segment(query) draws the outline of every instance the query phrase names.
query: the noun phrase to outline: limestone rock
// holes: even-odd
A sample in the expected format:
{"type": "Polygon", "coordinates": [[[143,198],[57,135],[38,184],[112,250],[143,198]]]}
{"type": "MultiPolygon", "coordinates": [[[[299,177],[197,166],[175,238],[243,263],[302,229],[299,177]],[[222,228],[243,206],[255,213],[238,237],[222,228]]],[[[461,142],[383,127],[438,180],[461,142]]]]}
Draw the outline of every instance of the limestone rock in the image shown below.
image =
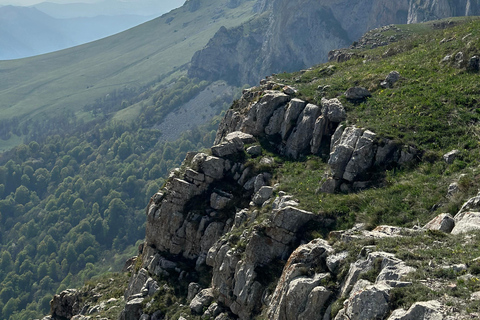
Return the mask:
{"type": "MultiPolygon", "coordinates": [[[[352,289],[359,278],[361,274],[365,273],[373,268],[376,261],[381,261],[383,267],[383,261],[386,259],[399,263],[399,260],[395,258],[393,254],[388,253],[384,252],[372,252],[367,255],[366,259],[360,258],[354,263],[350,265],[349,271],[342,286],[341,291],[341,296],[346,296],[352,289]]],[[[384,264],[387,265],[387,263],[384,264]]]]}
{"type": "Polygon", "coordinates": [[[456,221],[457,221],[462,218],[462,214],[469,211],[479,211],[480,209],[480,193],[479,193],[474,197],[470,198],[468,201],[464,203],[458,213],[454,217],[456,221]]]}
{"type": "Polygon", "coordinates": [[[430,300],[432,301],[420,302],[414,303],[407,311],[400,309],[395,310],[390,316],[387,320],[414,320],[418,319],[429,320],[441,320],[445,318],[442,314],[442,306],[440,302],[436,300],[430,300]]]}
{"type": "Polygon", "coordinates": [[[234,196],[225,192],[214,192],[211,194],[210,201],[210,205],[213,209],[218,210],[224,209],[231,202],[234,196]]]}
{"type": "Polygon", "coordinates": [[[211,288],[207,288],[209,289],[204,289],[199,292],[193,299],[190,303],[189,306],[192,312],[196,313],[197,314],[203,314],[203,308],[209,307],[211,303],[214,299],[213,289],[211,288]]]}
{"type": "Polygon", "coordinates": [[[323,109],[322,112],[330,122],[339,123],[345,120],[346,120],[346,112],[344,107],[341,102],[337,98],[331,99],[322,98],[321,103],[323,109]]]}
{"type": "Polygon", "coordinates": [[[458,234],[476,230],[480,230],[480,212],[464,212],[466,213],[462,213],[459,217],[455,216],[455,222],[456,220],[455,226],[452,231],[451,233],[454,234],[458,234]]]}
{"type": "Polygon", "coordinates": [[[188,288],[187,301],[190,302],[194,299],[195,296],[200,292],[201,288],[201,286],[197,283],[193,282],[189,284],[188,288]]]}
{"type": "Polygon", "coordinates": [[[253,199],[253,203],[258,206],[259,206],[263,205],[265,201],[266,201],[272,196],[273,192],[273,187],[265,186],[264,186],[259,189],[259,191],[254,195],[253,199]]]}
{"type": "Polygon", "coordinates": [[[285,104],[290,100],[289,96],[283,93],[276,91],[267,91],[263,97],[255,104],[251,107],[241,126],[241,131],[257,136],[261,135],[264,131],[266,126],[267,126],[271,116],[272,116],[276,109],[285,104]]]}
{"type": "Polygon", "coordinates": [[[144,298],[136,298],[127,302],[124,309],[120,315],[119,320],[137,320],[141,317],[142,313],[142,304],[144,300],[144,298]]]}
{"type": "Polygon", "coordinates": [[[452,164],[455,159],[457,158],[460,153],[460,151],[458,150],[453,150],[443,155],[443,159],[444,159],[446,163],[451,164],[452,164]]]}
{"type": "Polygon", "coordinates": [[[268,124],[265,129],[265,133],[268,135],[272,136],[277,134],[281,132],[281,128],[283,121],[284,116],[285,114],[286,106],[282,106],[276,110],[275,111],[270,119],[268,124]]]}
{"type": "Polygon", "coordinates": [[[345,93],[346,98],[350,100],[358,101],[366,99],[366,98],[371,97],[371,94],[366,88],[362,87],[351,87],[353,88],[349,88],[345,93]]]}
{"type": "Polygon", "coordinates": [[[286,155],[296,159],[302,154],[304,154],[310,146],[310,142],[312,138],[316,120],[321,112],[321,108],[318,106],[312,104],[308,104],[304,109],[300,115],[298,119],[297,124],[294,130],[289,137],[286,144],[285,149],[285,153],[286,155]]]}
{"type": "MultiPolygon", "coordinates": [[[[368,320],[373,319],[383,319],[387,314],[389,310],[388,301],[389,303],[389,295],[391,287],[382,283],[369,286],[362,290],[352,293],[346,302],[345,315],[344,319],[368,320]]],[[[337,316],[335,320],[342,319],[337,316]]]]}
{"type": "Polygon", "coordinates": [[[456,182],[452,182],[448,187],[447,193],[447,197],[451,197],[460,191],[459,184],[456,182]]]}
{"type": "Polygon", "coordinates": [[[400,78],[400,73],[397,71],[393,71],[389,73],[385,79],[381,84],[382,87],[385,88],[392,88],[395,82],[396,83],[400,78]]]}
{"type": "Polygon", "coordinates": [[[321,273],[310,276],[305,275],[305,270],[312,269],[316,269],[321,270],[325,265],[326,256],[334,251],[325,240],[317,239],[297,248],[290,256],[274,291],[267,313],[268,319],[276,320],[283,319],[309,319],[301,316],[302,314],[306,316],[321,311],[332,292],[320,286],[320,282],[328,278],[329,273],[321,273]]]}
{"type": "Polygon", "coordinates": [[[55,295],[52,300],[50,304],[50,313],[53,318],[65,318],[69,319],[80,312],[80,297],[78,291],[74,289],[67,289],[69,290],[62,291],[59,295],[55,295]]]}
{"type": "Polygon", "coordinates": [[[149,278],[148,271],[143,268],[139,270],[139,272],[131,277],[126,291],[125,292],[124,297],[126,301],[132,296],[142,293],[142,289],[143,289],[145,284],[149,278]]]}
{"type": "Polygon", "coordinates": [[[479,72],[480,70],[480,57],[478,56],[474,56],[470,58],[467,64],[467,70],[473,72],[479,72]]]}
{"type": "Polygon", "coordinates": [[[253,157],[257,157],[261,155],[262,153],[262,147],[258,145],[254,146],[252,146],[248,148],[247,148],[246,152],[253,157]]]}
{"type": "Polygon", "coordinates": [[[299,314],[299,315],[296,319],[313,319],[318,318],[320,314],[324,311],[329,299],[332,295],[332,292],[325,288],[326,287],[318,286],[313,288],[308,296],[305,309],[303,313],[299,314]]]}
{"type": "Polygon", "coordinates": [[[321,146],[322,140],[326,132],[327,128],[327,121],[324,116],[319,116],[315,122],[313,131],[313,135],[310,145],[311,143],[311,148],[310,152],[313,154],[317,154],[319,151],[321,146]]]}
{"type": "Polygon", "coordinates": [[[294,95],[299,91],[295,88],[290,86],[285,86],[282,90],[285,94],[290,95],[294,95]]]}
{"type": "Polygon", "coordinates": [[[343,179],[351,182],[355,180],[360,176],[366,172],[366,170],[370,168],[373,162],[375,154],[375,149],[374,140],[376,135],[372,132],[367,130],[358,139],[353,152],[351,158],[347,164],[343,175],[343,179]]]}
{"type": "Polygon", "coordinates": [[[285,111],[284,120],[281,127],[281,135],[283,140],[287,140],[290,134],[292,129],[297,122],[298,117],[306,106],[306,102],[296,98],[293,98],[288,104],[285,111]]]}
{"type": "Polygon", "coordinates": [[[328,269],[331,273],[336,274],[342,262],[346,260],[348,256],[348,252],[344,251],[337,254],[327,256],[326,263],[328,269]]]}
{"type": "Polygon", "coordinates": [[[446,213],[444,213],[439,215],[433,219],[424,226],[425,229],[434,230],[438,230],[443,232],[450,233],[454,227],[455,225],[455,221],[451,215],[446,213]]]}
{"type": "Polygon", "coordinates": [[[217,145],[211,147],[212,154],[217,157],[221,157],[220,158],[235,154],[241,151],[243,151],[244,144],[242,140],[238,137],[236,137],[232,139],[217,145]]]}
{"type": "Polygon", "coordinates": [[[225,140],[228,141],[232,141],[238,138],[245,144],[250,144],[255,142],[256,140],[253,135],[239,131],[235,131],[226,135],[225,140]]]}
{"type": "MultiPolygon", "coordinates": [[[[362,135],[363,131],[362,129],[354,127],[347,127],[343,132],[338,142],[336,140],[334,143],[334,148],[330,155],[328,162],[333,174],[333,177],[338,179],[343,177],[346,168],[351,158],[358,140],[361,135],[362,135]]],[[[334,134],[332,140],[336,138],[334,134]]]]}

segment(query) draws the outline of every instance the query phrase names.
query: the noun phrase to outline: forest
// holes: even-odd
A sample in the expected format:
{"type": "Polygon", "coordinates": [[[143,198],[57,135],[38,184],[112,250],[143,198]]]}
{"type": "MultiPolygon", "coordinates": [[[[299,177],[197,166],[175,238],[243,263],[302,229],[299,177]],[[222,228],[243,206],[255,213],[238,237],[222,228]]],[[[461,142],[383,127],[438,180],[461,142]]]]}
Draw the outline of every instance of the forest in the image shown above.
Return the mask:
{"type": "MultiPolygon", "coordinates": [[[[152,128],[161,117],[192,98],[209,84],[184,77],[168,87],[154,90],[132,91],[114,94],[84,109],[95,113],[95,121],[84,123],[73,114],[60,115],[53,119],[60,126],[50,131],[51,122],[38,122],[23,125],[25,143],[1,155],[0,167],[0,319],[28,319],[37,318],[49,312],[49,303],[53,294],[73,286],[80,285],[94,275],[121,269],[125,260],[136,253],[136,243],[144,238],[145,208],[150,198],[162,185],[169,170],[179,165],[189,150],[200,150],[210,146],[215,138],[216,127],[220,118],[216,117],[211,123],[184,133],[177,141],[163,143],[160,139],[162,132],[152,128]],[[152,96],[152,104],[143,106],[139,117],[132,121],[117,121],[111,120],[116,111],[121,110],[137,102],[139,94],[152,96]]],[[[1,135],[22,134],[14,126],[1,135]]]]}

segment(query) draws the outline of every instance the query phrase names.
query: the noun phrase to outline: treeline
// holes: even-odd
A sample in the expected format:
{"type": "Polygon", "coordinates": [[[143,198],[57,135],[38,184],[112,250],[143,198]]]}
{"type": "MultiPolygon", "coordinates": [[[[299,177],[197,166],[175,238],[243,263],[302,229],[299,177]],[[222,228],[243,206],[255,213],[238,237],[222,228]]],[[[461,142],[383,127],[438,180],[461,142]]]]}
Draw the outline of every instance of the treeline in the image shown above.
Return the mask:
{"type": "MultiPolygon", "coordinates": [[[[150,108],[144,108],[141,117],[130,123],[119,122],[99,123],[82,131],[47,136],[42,139],[18,146],[0,168],[0,319],[32,319],[48,313],[50,300],[53,294],[73,285],[78,285],[99,271],[106,252],[120,254],[131,247],[140,239],[144,239],[145,221],[145,207],[149,199],[162,185],[169,170],[180,164],[187,152],[209,147],[215,138],[216,122],[188,132],[175,142],[159,142],[161,131],[149,129],[146,112],[150,108]]],[[[161,93],[158,98],[154,109],[158,111],[163,108],[158,101],[182,94],[176,85],[167,90],[173,94],[161,93]]],[[[206,85],[187,85],[187,97],[206,85]]],[[[172,108],[172,103],[164,108],[172,108]]],[[[181,104],[182,98],[176,102],[181,104]]]]}

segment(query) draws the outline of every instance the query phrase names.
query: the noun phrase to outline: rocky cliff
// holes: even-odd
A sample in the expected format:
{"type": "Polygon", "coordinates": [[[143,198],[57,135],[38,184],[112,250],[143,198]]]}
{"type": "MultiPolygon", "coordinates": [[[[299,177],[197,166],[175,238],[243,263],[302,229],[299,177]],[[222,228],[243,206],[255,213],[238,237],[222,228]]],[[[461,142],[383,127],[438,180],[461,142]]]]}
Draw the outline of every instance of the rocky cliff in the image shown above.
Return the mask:
{"type": "Polygon", "coordinates": [[[189,71],[190,76],[209,80],[226,79],[237,85],[254,84],[260,79],[272,73],[299,70],[327,60],[328,52],[334,49],[349,46],[352,42],[357,40],[367,31],[384,25],[415,23],[455,16],[474,15],[480,14],[480,2],[476,0],[449,1],[445,0],[424,0],[420,1],[410,0],[393,1],[379,0],[370,1],[360,0],[351,1],[341,0],[305,1],[279,0],[271,1],[259,0],[256,5],[257,17],[239,27],[232,29],[221,28],[203,50],[197,52],[192,59],[189,71]]]}
{"type": "MultiPolygon", "coordinates": [[[[400,243],[405,239],[433,237],[427,230],[439,230],[463,236],[464,232],[479,229],[478,196],[469,200],[454,218],[448,215],[439,216],[424,227],[411,229],[382,226],[370,231],[360,224],[349,230],[332,232],[328,241],[318,238],[311,241],[304,230],[311,224],[328,230],[335,222],[324,216],[303,210],[293,197],[280,190],[272,173],[279,164],[269,152],[297,158],[310,154],[328,154],[329,178],[323,182],[322,192],[349,191],[368,186],[368,171],[386,165],[395,166],[414,161],[417,151],[385,139],[379,140],[373,132],[352,126],[339,125],[345,118],[345,109],[338,99],[324,99],[319,107],[294,97],[295,89],[265,80],[262,86],[247,90],[226,114],[217,134],[216,144],[206,153],[189,153],[182,167],[173,172],[165,186],[153,196],[147,209],[147,226],[145,243],[140,249],[125,296],[126,306],[120,319],[186,319],[197,316],[219,319],[252,319],[256,317],[271,319],[448,319],[468,317],[463,311],[448,313],[448,299],[418,301],[406,311],[393,303],[399,289],[414,285],[404,277],[417,271],[395,254],[381,250],[385,247],[384,239],[400,243]],[[186,294],[188,306],[176,305],[169,308],[183,310],[183,315],[174,315],[167,309],[152,309],[148,307],[163,298],[162,279],[171,279],[163,287],[175,284],[186,294]]],[[[444,265],[443,269],[458,268],[466,271],[469,267],[444,265]]],[[[431,287],[443,284],[432,281],[431,287]]]]}

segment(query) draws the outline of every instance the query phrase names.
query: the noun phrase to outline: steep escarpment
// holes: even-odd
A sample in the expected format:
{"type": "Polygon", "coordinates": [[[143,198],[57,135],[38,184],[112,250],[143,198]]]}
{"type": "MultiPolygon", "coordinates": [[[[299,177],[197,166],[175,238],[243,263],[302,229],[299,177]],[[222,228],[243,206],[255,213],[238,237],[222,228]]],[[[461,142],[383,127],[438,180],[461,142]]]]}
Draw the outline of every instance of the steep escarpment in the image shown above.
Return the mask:
{"type": "Polygon", "coordinates": [[[333,0],[323,1],[293,1],[277,0],[275,1],[258,1],[256,7],[260,15],[234,29],[221,28],[203,50],[199,51],[193,56],[189,70],[189,76],[205,79],[227,79],[232,83],[242,85],[246,83],[253,84],[266,75],[285,71],[289,72],[305,68],[326,60],[329,51],[349,45],[360,38],[366,31],[389,24],[416,23],[454,16],[475,15],[480,14],[480,3],[476,0],[449,1],[445,0],[420,1],[406,0],[392,2],[383,0],[367,1],[360,0],[354,1],[333,0]]]}

